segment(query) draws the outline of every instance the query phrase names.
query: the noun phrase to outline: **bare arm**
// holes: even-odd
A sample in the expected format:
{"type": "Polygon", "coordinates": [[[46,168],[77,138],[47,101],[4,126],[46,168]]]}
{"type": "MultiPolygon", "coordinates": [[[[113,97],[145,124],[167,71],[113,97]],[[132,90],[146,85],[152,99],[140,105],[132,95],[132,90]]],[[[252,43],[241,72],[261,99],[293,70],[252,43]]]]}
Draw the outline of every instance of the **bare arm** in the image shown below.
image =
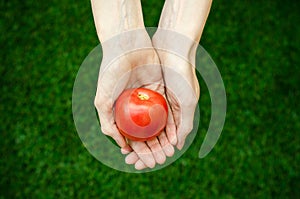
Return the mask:
{"type": "Polygon", "coordinates": [[[175,129],[177,137],[177,148],[182,150],[186,138],[193,128],[194,115],[200,93],[200,89],[195,70],[196,51],[211,7],[212,0],[166,0],[161,16],[158,29],[152,39],[153,46],[157,50],[164,73],[164,79],[166,87],[166,92],[171,112],[170,122],[168,123],[169,129],[175,129]]]}
{"type": "Polygon", "coordinates": [[[113,107],[117,96],[125,89],[135,87],[145,87],[159,92],[164,95],[164,87],[162,73],[157,54],[152,45],[151,40],[144,26],[141,4],[140,0],[91,0],[95,24],[97,32],[101,45],[103,54],[99,73],[97,90],[94,102],[98,112],[101,125],[101,129],[104,134],[112,137],[122,149],[122,152],[130,153],[129,158],[126,158],[126,163],[131,164],[135,164],[136,169],[141,169],[147,166],[153,168],[156,163],[162,164],[166,160],[166,156],[172,156],[174,152],[174,148],[169,142],[164,132],[159,136],[149,142],[127,141],[120,133],[115,122],[113,107]]]}
{"type": "Polygon", "coordinates": [[[161,16],[159,24],[159,28],[167,29],[169,30],[173,30],[179,33],[183,34],[198,43],[200,40],[204,27],[207,18],[209,13],[212,2],[212,0],[166,0],[161,16]]]}
{"type": "Polygon", "coordinates": [[[139,29],[144,28],[144,24],[143,19],[141,4],[140,0],[91,0],[94,19],[97,32],[100,42],[104,42],[115,35],[123,32],[135,29],[139,29]]]}

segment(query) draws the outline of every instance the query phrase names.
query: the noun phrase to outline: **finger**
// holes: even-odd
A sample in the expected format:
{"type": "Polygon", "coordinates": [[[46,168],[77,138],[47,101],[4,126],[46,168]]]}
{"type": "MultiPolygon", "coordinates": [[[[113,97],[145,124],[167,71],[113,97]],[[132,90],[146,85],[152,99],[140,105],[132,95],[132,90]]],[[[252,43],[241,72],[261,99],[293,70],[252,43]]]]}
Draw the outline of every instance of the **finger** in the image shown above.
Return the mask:
{"type": "Polygon", "coordinates": [[[135,164],[139,159],[138,155],[133,151],[134,152],[132,152],[128,155],[126,156],[125,160],[126,164],[135,164]]]}
{"type": "Polygon", "coordinates": [[[126,154],[130,153],[132,150],[132,149],[129,145],[125,145],[127,146],[121,148],[121,153],[125,155],[126,154]]]}
{"type": "Polygon", "coordinates": [[[154,138],[154,139],[147,141],[147,144],[151,150],[155,160],[158,164],[163,164],[166,160],[166,155],[164,153],[163,149],[162,149],[160,144],[157,138],[154,138]]]}
{"type": "Polygon", "coordinates": [[[170,143],[166,136],[165,132],[162,132],[158,137],[160,144],[164,152],[167,157],[170,157],[174,155],[174,148],[170,143]]]}
{"type": "Polygon", "coordinates": [[[98,102],[95,101],[95,105],[98,113],[101,126],[101,130],[103,134],[107,135],[113,138],[120,147],[126,147],[127,144],[124,137],[121,135],[117,127],[116,126],[115,121],[113,116],[113,112],[110,104],[103,104],[99,105],[98,102]]]}
{"type": "Polygon", "coordinates": [[[185,143],[185,138],[184,138],[179,141],[181,142],[178,142],[178,144],[176,146],[178,150],[181,150],[183,147],[185,143]]]}
{"type": "Polygon", "coordinates": [[[147,166],[140,160],[138,160],[135,164],[135,169],[140,170],[147,168],[147,166]]]}
{"type": "Polygon", "coordinates": [[[177,142],[176,127],[173,115],[173,113],[169,105],[168,106],[168,118],[166,126],[166,131],[167,137],[169,141],[172,145],[176,145],[177,142]]]}
{"type": "MultiPolygon", "coordinates": [[[[113,105],[114,103],[110,94],[106,93],[107,94],[100,94],[102,95],[97,94],[94,100],[94,104],[97,110],[101,126],[101,130],[103,134],[107,135],[113,138],[120,147],[125,147],[127,144],[124,138],[120,133],[117,127],[116,126],[114,117],[113,112],[113,105]]],[[[98,92],[99,87],[98,85],[97,92],[98,92]]]]}
{"type": "MultiPolygon", "coordinates": [[[[122,148],[127,146],[127,144],[124,137],[122,136],[115,125],[114,124],[110,126],[106,125],[104,126],[106,127],[101,127],[101,129],[103,133],[104,134],[109,136],[113,138],[120,147],[122,148]]],[[[102,122],[101,123],[102,125],[102,122]]]]}
{"type": "Polygon", "coordinates": [[[177,132],[177,137],[178,141],[176,147],[180,150],[182,149],[185,143],[186,138],[193,128],[194,117],[195,109],[197,101],[196,100],[188,106],[183,106],[181,107],[180,122],[178,125],[177,132]]]}
{"type": "Polygon", "coordinates": [[[129,141],[129,143],[132,148],[136,153],[141,160],[147,167],[154,168],[155,164],[155,160],[151,151],[148,147],[145,142],[131,141],[129,141]]]}
{"type": "Polygon", "coordinates": [[[193,128],[193,124],[192,123],[190,124],[186,123],[182,123],[179,125],[178,132],[178,142],[176,146],[180,151],[183,147],[185,143],[186,138],[190,132],[191,132],[193,128]]]}

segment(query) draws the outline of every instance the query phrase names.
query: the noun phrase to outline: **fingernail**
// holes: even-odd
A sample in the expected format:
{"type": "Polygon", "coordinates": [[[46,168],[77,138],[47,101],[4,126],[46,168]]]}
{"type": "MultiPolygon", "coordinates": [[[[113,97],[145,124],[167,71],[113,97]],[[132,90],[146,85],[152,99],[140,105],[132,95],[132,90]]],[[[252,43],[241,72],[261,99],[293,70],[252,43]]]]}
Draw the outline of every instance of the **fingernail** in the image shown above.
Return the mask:
{"type": "Polygon", "coordinates": [[[159,164],[163,164],[166,160],[166,156],[160,153],[158,154],[157,155],[157,163],[159,164]]]}
{"type": "Polygon", "coordinates": [[[121,149],[121,153],[124,155],[129,153],[130,152],[122,148],[121,149]]]}
{"type": "Polygon", "coordinates": [[[177,139],[173,138],[171,141],[172,146],[173,145],[176,145],[177,143],[177,139]]]}
{"type": "Polygon", "coordinates": [[[126,164],[133,164],[134,163],[130,157],[131,156],[126,156],[125,161],[126,164]]]}
{"type": "Polygon", "coordinates": [[[153,159],[150,160],[149,159],[146,165],[151,168],[154,168],[155,166],[155,160],[153,159]]]}
{"type": "Polygon", "coordinates": [[[182,149],[184,144],[182,142],[177,144],[177,149],[180,150],[182,149]]]}
{"type": "Polygon", "coordinates": [[[140,170],[145,169],[146,168],[144,164],[145,163],[140,162],[142,161],[137,161],[135,165],[135,169],[140,170]]]}
{"type": "Polygon", "coordinates": [[[122,148],[121,149],[121,153],[123,154],[127,154],[132,151],[130,147],[128,145],[122,148]]]}
{"type": "Polygon", "coordinates": [[[173,156],[174,152],[174,147],[171,145],[166,145],[164,148],[164,149],[166,156],[170,157],[173,156]]]}

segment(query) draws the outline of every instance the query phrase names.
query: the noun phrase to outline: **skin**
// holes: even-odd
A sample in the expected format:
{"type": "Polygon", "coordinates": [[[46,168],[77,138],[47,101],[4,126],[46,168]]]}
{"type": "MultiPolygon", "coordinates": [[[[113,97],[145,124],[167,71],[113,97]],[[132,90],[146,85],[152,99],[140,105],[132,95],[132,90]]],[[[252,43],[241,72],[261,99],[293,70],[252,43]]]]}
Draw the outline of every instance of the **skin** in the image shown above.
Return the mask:
{"type": "MultiPolygon", "coordinates": [[[[158,30],[153,37],[152,42],[153,45],[158,54],[163,70],[166,87],[166,93],[170,107],[169,120],[169,124],[167,128],[173,128],[176,132],[176,147],[180,150],[183,148],[186,138],[191,131],[193,127],[194,112],[197,104],[200,93],[200,87],[195,72],[195,53],[203,31],[205,23],[209,13],[212,1],[208,0],[198,1],[200,0],[166,0],[160,19],[158,30]],[[185,48],[179,52],[181,56],[172,53],[177,51],[173,49],[181,49],[182,47],[175,44],[182,45],[169,38],[173,37],[172,32],[178,33],[187,38],[185,48]],[[178,89],[178,79],[174,78],[174,72],[178,73],[187,83],[189,85],[182,89],[178,89]],[[198,23],[190,23],[195,20],[198,23]],[[167,88],[174,88],[172,90],[167,88]]],[[[143,169],[147,167],[133,152],[125,158],[132,160],[130,163],[135,163],[137,169],[143,169]]]]}
{"type": "Polygon", "coordinates": [[[140,170],[148,167],[153,168],[156,163],[161,164],[165,162],[167,156],[172,156],[174,153],[173,145],[180,149],[184,146],[185,140],[193,127],[194,112],[200,94],[200,90],[194,67],[195,63],[195,53],[198,42],[199,43],[212,1],[208,0],[166,0],[161,16],[158,30],[151,41],[144,27],[140,0],[107,1],[105,0],[92,0],[92,7],[97,33],[103,49],[103,58],[99,75],[98,84],[95,100],[95,105],[98,111],[102,130],[104,134],[111,136],[120,145],[122,154],[128,154],[125,159],[126,164],[134,164],[136,169],[140,170]],[[168,122],[164,132],[157,138],[147,142],[130,141],[127,143],[116,127],[113,115],[113,105],[114,101],[123,90],[132,86],[142,86],[154,90],[164,95],[168,99],[169,112],[168,122]],[[179,56],[173,53],[174,49],[181,49],[181,46],[176,46],[176,42],[169,39],[172,32],[179,33],[189,39],[179,56]],[[132,30],[137,30],[118,40],[118,45],[109,42],[113,36],[132,30]],[[174,72],[180,75],[185,83],[184,89],[175,89],[178,84],[178,79],[174,79],[174,72]],[[111,58],[115,52],[119,52],[121,56],[111,64],[111,58]],[[140,65],[152,65],[150,70],[137,67],[140,65]],[[140,50],[128,53],[132,45],[140,49],[140,50]],[[168,33],[159,30],[168,30],[168,33]],[[167,89],[163,90],[166,85],[167,89]]]}
{"type": "Polygon", "coordinates": [[[133,87],[144,87],[158,92],[164,95],[164,86],[159,59],[150,39],[144,27],[143,22],[140,2],[135,0],[131,1],[118,1],[92,0],[92,6],[97,32],[102,45],[103,55],[100,72],[99,73],[96,95],[94,103],[97,109],[101,125],[101,129],[103,133],[112,137],[121,148],[121,153],[126,153],[133,151],[136,156],[140,161],[138,162],[132,159],[133,154],[124,160],[128,163],[134,162],[137,168],[141,161],[148,167],[153,168],[156,163],[162,164],[166,161],[166,156],[172,156],[174,153],[174,147],[170,144],[169,139],[175,140],[175,132],[165,131],[151,141],[144,142],[132,141],[126,142],[125,138],[121,135],[116,126],[113,114],[113,106],[116,99],[123,90],[133,87]],[[126,32],[125,36],[121,36],[116,38],[114,36],[122,33],[126,32]],[[149,67],[139,67],[141,66],[151,66],[149,67]]]}

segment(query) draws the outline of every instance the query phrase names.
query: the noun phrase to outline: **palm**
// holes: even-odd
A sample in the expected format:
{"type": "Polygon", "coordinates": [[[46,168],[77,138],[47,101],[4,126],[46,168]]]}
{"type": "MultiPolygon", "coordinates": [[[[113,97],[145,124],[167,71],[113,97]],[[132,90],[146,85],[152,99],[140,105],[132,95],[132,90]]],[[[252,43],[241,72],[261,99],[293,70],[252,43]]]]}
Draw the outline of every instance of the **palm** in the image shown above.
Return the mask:
{"type": "Polygon", "coordinates": [[[127,144],[124,138],[117,129],[113,115],[113,106],[115,101],[122,91],[128,88],[144,87],[158,92],[164,95],[164,83],[161,68],[158,57],[154,49],[144,49],[128,53],[120,57],[108,66],[104,65],[105,61],[105,56],[100,70],[96,97],[95,102],[98,112],[101,124],[102,132],[114,138],[124,152],[124,150],[129,151],[133,150],[126,159],[127,163],[135,164],[136,168],[148,166],[149,167],[154,167],[156,162],[162,164],[165,160],[167,156],[173,156],[174,150],[167,138],[165,132],[162,132],[160,136],[148,142],[129,141],[130,147],[127,144]]]}
{"type": "Polygon", "coordinates": [[[163,70],[166,87],[166,92],[168,100],[173,116],[174,123],[176,127],[177,139],[177,148],[180,149],[183,147],[186,136],[190,133],[193,127],[194,112],[199,98],[200,90],[197,78],[195,74],[195,70],[193,66],[195,60],[186,60],[174,54],[167,52],[163,52],[159,51],[158,53],[160,58],[163,70]]]}

